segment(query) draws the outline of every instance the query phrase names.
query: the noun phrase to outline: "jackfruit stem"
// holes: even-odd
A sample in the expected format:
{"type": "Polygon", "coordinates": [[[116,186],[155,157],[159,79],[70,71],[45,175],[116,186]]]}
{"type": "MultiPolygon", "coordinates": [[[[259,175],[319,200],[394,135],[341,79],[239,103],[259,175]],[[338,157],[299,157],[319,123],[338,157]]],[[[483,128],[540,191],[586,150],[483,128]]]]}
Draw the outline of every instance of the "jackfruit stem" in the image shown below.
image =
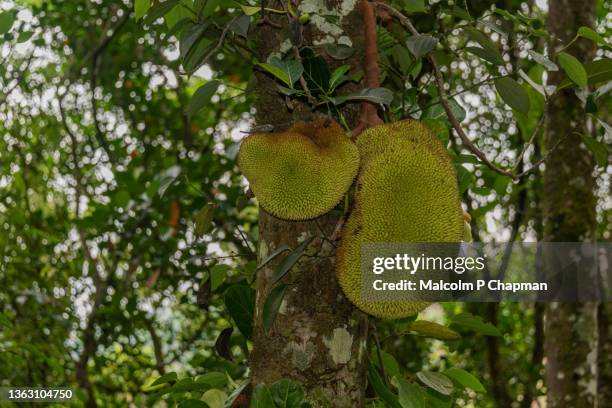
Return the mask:
{"type": "MultiPolygon", "coordinates": [[[[364,31],[365,35],[364,48],[365,59],[364,64],[366,86],[370,88],[376,88],[380,86],[380,74],[378,62],[378,54],[376,28],[376,22],[374,13],[374,9],[368,0],[361,0],[360,7],[364,24],[364,31]]],[[[384,123],[378,114],[376,105],[366,101],[363,101],[361,107],[358,126],[353,130],[353,139],[357,137],[365,130],[370,127],[384,123]]]]}

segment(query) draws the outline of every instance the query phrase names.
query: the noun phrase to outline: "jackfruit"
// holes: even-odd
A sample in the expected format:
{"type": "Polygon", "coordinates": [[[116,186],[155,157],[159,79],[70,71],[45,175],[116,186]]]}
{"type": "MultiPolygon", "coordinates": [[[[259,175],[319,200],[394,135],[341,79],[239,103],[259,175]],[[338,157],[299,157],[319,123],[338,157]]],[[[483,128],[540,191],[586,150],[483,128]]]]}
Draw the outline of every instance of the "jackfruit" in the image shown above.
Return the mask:
{"type": "Polygon", "coordinates": [[[354,200],[354,208],[343,229],[340,246],[337,253],[337,278],[348,299],[363,311],[374,316],[387,319],[395,319],[415,315],[431,303],[419,300],[416,293],[413,301],[376,301],[364,299],[361,284],[361,247],[364,242],[460,242],[464,235],[464,225],[455,169],[445,149],[433,133],[420,123],[413,121],[404,121],[399,123],[381,125],[367,130],[361,134],[357,142],[361,158],[361,165],[354,200]]]}
{"type": "Polygon", "coordinates": [[[240,170],[250,183],[250,187],[262,207],[276,217],[289,220],[302,220],[315,218],[331,210],[338,204],[353,182],[359,168],[359,154],[356,146],[337,123],[323,119],[312,122],[295,124],[284,133],[257,133],[246,138],[241,145],[237,160],[240,170]]]}

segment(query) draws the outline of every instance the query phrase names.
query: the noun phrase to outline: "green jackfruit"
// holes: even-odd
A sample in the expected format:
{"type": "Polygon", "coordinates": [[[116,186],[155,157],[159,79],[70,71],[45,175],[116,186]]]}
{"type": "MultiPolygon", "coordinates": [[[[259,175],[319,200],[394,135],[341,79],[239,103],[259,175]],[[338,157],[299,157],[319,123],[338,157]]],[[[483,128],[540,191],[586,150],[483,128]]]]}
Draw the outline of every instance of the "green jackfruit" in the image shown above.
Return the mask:
{"type": "Polygon", "coordinates": [[[382,318],[393,319],[415,315],[430,304],[422,301],[368,301],[362,298],[360,258],[362,244],[369,242],[460,242],[464,235],[464,225],[456,175],[452,162],[445,149],[432,132],[418,122],[406,121],[388,125],[381,125],[367,130],[360,135],[357,143],[362,161],[354,201],[354,209],[343,229],[341,243],[337,253],[337,276],[340,284],[349,300],[366,313],[382,318]]]}
{"type": "Polygon", "coordinates": [[[315,218],[333,209],[341,200],[350,187],[357,173],[359,165],[359,156],[357,148],[339,125],[334,122],[319,120],[314,122],[298,123],[283,133],[260,133],[249,136],[242,142],[237,159],[240,170],[250,183],[250,187],[262,207],[276,217],[289,220],[302,220],[315,218]]]}

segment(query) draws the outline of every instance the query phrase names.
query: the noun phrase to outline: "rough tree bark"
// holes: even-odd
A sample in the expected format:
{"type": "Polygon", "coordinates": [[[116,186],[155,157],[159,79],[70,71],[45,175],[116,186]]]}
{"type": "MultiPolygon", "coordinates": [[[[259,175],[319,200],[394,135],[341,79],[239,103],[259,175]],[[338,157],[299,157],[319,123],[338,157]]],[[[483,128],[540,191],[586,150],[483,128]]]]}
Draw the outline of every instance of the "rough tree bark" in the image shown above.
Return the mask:
{"type": "MultiPolygon", "coordinates": [[[[565,139],[547,162],[544,177],[544,191],[543,204],[545,241],[590,241],[594,239],[596,222],[593,169],[594,165],[592,156],[581,141],[581,134],[587,134],[586,114],[580,103],[570,89],[557,94],[549,105],[545,135],[545,147],[550,150],[561,137],[565,139]]],[[[545,376],[548,393],[547,408],[578,407],[597,407],[597,304],[552,303],[545,307],[545,345],[546,369],[545,376]]],[[[558,50],[562,44],[570,43],[580,25],[593,27],[595,19],[595,0],[550,0],[548,22],[551,50],[558,50]]],[[[592,59],[594,52],[593,42],[576,41],[567,51],[583,61],[592,59]]],[[[549,84],[558,84],[563,76],[562,72],[550,72],[549,84]]]]}
{"type": "MultiPolygon", "coordinates": [[[[305,254],[285,277],[282,282],[288,285],[281,307],[270,332],[265,333],[262,320],[264,302],[272,287],[271,278],[283,256],[278,256],[259,270],[257,278],[257,295],[253,339],[254,343],[250,358],[253,385],[260,383],[269,384],[281,378],[293,379],[304,386],[307,399],[314,407],[359,407],[364,405],[367,353],[367,317],[356,309],[344,296],[336,281],[334,264],[335,246],[326,238],[331,236],[338,221],[338,216],[331,214],[307,222],[291,222],[280,220],[260,209],[258,255],[259,263],[284,244],[294,249],[299,243],[314,236],[305,254]]],[[[363,39],[361,17],[357,9],[357,0],[307,0],[298,2],[299,11],[311,15],[311,21],[305,28],[303,46],[311,46],[322,55],[326,43],[351,43],[356,52],[350,59],[343,61],[327,60],[332,68],[347,63],[356,68],[361,66],[363,39]],[[337,16],[337,22],[331,23],[323,15],[337,16]]],[[[277,91],[276,83],[266,74],[257,73],[256,121],[258,125],[271,124],[281,130],[296,121],[312,119],[314,115],[307,105],[296,103],[290,109],[277,91]]],[[[282,51],[293,55],[287,33],[293,32],[296,39],[295,30],[288,29],[288,19],[284,16],[267,15],[257,30],[258,57],[262,61],[282,51]]],[[[357,111],[353,109],[343,111],[351,127],[356,125],[357,111]]],[[[266,1],[266,7],[282,8],[278,2],[266,1]]]]}

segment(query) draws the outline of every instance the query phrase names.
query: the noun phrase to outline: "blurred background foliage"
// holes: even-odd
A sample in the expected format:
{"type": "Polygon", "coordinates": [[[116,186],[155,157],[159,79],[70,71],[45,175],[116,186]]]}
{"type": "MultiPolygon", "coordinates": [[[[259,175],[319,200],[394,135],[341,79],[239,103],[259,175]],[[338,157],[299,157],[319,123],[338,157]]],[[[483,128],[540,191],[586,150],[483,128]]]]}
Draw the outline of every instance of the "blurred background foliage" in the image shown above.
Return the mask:
{"type": "MultiPolygon", "coordinates": [[[[181,1],[156,20],[149,9],[167,3],[106,0],[1,0],[0,11],[0,386],[68,386],[78,388],[79,405],[93,395],[99,406],[147,406],[160,398],[181,399],[210,391],[208,401],[229,396],[246,377],[249,340],[248,304],[256,271],[257,209],[235,164],[238,143],[252,124],[254,53],[250,36],[259,22],[256,3],[181,1]],[[150,384],[162,375],[174,388],[164,397],[150,384]],[[189,45],[189,31],[202,29],[199,43],[189,45]]],[[[529,55],[528,49],[544,54],[546,2],[508,0],[463,2],[398,0],[393,5],[411,15],[419,32],[432,34],[441,42],[434,55],[443,70],[463,125],[488,157],[503,166],[512,166],[535,131],[535,143],[525,151],[524,170],[542,158],[538,121],[544,110],[544,97],[523,79],[520,84],[528,96],[530,108],[523,113],[511,110],[499,97],[491,80],[523,72],[538,85],[543,83],[546,67],[529,55]],[[465,48],[484,41],[464,28],[475,26],[504,60],[496,65],[496,53],[477,58],[465,48]]],[[[495,324],[502,336],[486,336],[470,330],[459,340],[447,342],[402,334],[411,322],[382,322],[377,325],[388,368],[397,365],[399,375],[458,366],[474,374],[485,386],[487,393],[463,393],[456,399],[461,406],[504,407],[503,401],[522,401],[545,393],[541,368],[541,311],[529,304],[467,305],[451,304],[429,308],[423,316],[446,325],[450,316],[467,311],[495,324]]],[[[438,102],[430,64],[412,54],[405,43],[409,35],[397,22],[378,26],[383,86],[394,94],[385,113],[390,121],[408,117],[426,119],[453,152],[475,239],[502,242],[512,239],[537,240],[541,235],[541,178],[538,169],[516,183],[480,164],[448,138],[450,127],[438,102]]],[[[598,220],[601,239],[610,240],[610,169],[608,158],[610,139],[610,81],[607,77],[607,91],[581,95],[592,108],[593,121],[590,147],[598,158],[598,220]]],[[[610,3],[598,1],[598,32],[609,41],[612,31],[610,3]]],[[[612,55],[609,45],[598,50],[599,60],[612,55]]]]}

